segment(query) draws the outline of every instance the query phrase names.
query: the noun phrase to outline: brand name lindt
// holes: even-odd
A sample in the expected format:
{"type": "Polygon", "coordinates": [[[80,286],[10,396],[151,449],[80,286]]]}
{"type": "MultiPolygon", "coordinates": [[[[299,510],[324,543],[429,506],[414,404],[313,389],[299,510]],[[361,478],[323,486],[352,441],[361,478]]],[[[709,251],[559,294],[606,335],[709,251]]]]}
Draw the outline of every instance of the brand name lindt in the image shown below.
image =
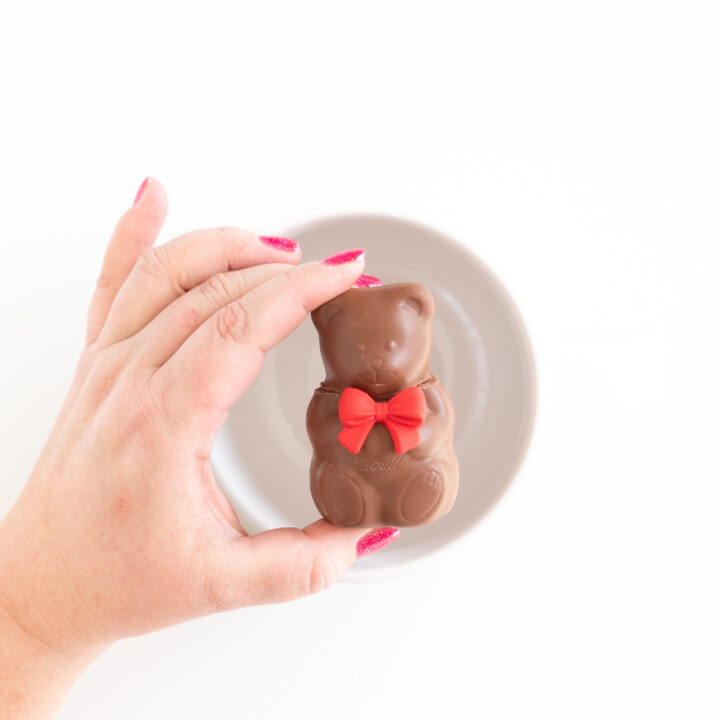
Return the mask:
{"type": "Polygon", "coordinates": [[[358,469],[362,471],[392,471],[398,468],[405,456],[405,454],[398,455],[390,461],[381,458],[377,456],[361,453],[353,459],[358,469]]]}

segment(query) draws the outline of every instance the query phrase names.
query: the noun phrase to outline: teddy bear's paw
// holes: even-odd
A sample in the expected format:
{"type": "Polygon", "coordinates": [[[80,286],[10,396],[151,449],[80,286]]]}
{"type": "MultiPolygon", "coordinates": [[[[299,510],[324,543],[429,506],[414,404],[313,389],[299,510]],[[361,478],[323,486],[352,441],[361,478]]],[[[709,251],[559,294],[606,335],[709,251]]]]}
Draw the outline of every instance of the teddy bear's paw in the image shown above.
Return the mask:
{"type": "Polygon", "coordinates": [[[442,495],[444,483],[444,478],[438,468],[432,467],[418,475],[410,482],[401,499],[400,510],[402,516],[408,523],[418,523],[428,516],[436,507],[442,495]]]}
{"type": "Polygon", "coordinates": [[[336,525],[351,527],[361,522],[365,511],[365,503],[358,484],[351,474],[341,469],[332,469],[325,478],[325,487],[326,491],[324,504],[328,519],[336,525]]]}

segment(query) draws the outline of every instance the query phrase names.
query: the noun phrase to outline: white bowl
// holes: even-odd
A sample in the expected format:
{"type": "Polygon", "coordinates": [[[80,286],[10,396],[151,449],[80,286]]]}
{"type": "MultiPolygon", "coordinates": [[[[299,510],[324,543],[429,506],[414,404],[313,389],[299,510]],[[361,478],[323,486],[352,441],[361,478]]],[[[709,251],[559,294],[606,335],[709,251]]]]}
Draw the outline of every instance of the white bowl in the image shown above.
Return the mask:
{"type": "MultiPolygon", "coordinates": [[[[404,219],[375,215],[343,215],[311,221],[283,233],[301,243],[304,260],[318,259],[350,247],[366,248],[366,273],[380,277],[384,284],[410,280],[426,285],[435,298],[434,345],[431,368],[448,391],[456,410],[455,446],[460,464],[460,486],[455,506],[445,517],[425,527],[403,529],[400,538],[382,551],[361,559],[342,577],[346,580],[376,580],[403,572],[458,540],[479,523],[508,487],[520,467],[530,441],[536,408],[536,377],[531,348],[525,327],[512,299],[493,273],[470,250],[434,229],[404,219]]],[[[325,378],[315,329],[308,318],[289,338],[268,353],[262,370],[250,389],[232,409],[216,440],[213,461],[218,481],[231,500],[244,527],[251,533],[282,526],[304,526],[319,517],[309,491],[310,444],[305,431],[305,412],[314,388],[325,378]]]]}

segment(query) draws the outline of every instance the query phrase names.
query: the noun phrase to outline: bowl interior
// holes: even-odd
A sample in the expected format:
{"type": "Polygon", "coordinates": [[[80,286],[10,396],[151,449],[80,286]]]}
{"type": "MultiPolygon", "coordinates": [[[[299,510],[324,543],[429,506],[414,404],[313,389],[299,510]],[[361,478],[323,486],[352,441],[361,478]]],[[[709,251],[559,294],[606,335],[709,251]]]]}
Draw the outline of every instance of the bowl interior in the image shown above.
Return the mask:
{"type": "MultiPolygon", "coordinates": [[[[384,283],[415,281],[427,286],[435,298],[434,345],[431,368],[448,390],[456,411],[455,445],[460,467],[460,486],[455,506],[446,516],[428,526],[403,529],[400,539],[380,552],[362,559],[345,574],[344,580],[376,580],[408,569],[415,563],[444,548],[474,527],[499,499],[518,470],[527,449],[535,416],[536,380],[531,349],[524,325],[509,295],[489,269],[472,252],[435,230],[404,219],[371,215],[345,215],[310,222],[287,232],[302,244],[303,260],[319,259],[347,247],[366,248],[366,272],[380,277],[384,283]]],[[[312,451],[305,429],[305,412],[313,390],[325,376],[315,329],[308,317],[297,331],[270,352],[256,381],[231,411],[215,442],[213,461],[218,481],[232,502],[243,525],[251,533],[286,525],[303,526],[319,517],[310,494],[308,472],[312,451]]]]}

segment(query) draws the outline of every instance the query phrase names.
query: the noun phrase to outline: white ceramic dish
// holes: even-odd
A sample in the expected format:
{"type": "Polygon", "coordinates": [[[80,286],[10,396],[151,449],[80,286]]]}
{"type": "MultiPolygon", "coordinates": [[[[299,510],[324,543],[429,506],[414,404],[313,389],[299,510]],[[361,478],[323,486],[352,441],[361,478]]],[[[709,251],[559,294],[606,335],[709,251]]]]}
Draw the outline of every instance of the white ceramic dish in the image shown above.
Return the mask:
{"type": "MultiPolygon", "coordinates": [[[[435,297],[434,346],[431,368],[448,390],[456,411],[455,445],[460,465],[460,486],[456,504],[447,516],[427,526],[403,529],[400,539],[380,552],[360,560],[344,575],[344,580],[376,580],[403,572],[453,543],[478,524],[510,485],[524,458],[532,432],[536,403],[536,375],[529,338],[513,301],[495,276],[470,250],[434,229],[401,218],[373,215],[344,215],[312,221],[286,231],[301,244],[304,260],[319,259],[345,248],[366,248],[366,273],[379,276],[385,284],[412,280],[426,285],[435,297]]],[[[252,533],[279,526],[304,526],[319,517],[310,495],[308,471],[312,451],[305,430],[305,412],[313,390],[324,377],[316,332],[308,318],[292,336],[268,353],[263,369],[250,389],[233,408],[217,438],[212,458],[219,482],[229,496],[245,528],[252,533]]]]}

